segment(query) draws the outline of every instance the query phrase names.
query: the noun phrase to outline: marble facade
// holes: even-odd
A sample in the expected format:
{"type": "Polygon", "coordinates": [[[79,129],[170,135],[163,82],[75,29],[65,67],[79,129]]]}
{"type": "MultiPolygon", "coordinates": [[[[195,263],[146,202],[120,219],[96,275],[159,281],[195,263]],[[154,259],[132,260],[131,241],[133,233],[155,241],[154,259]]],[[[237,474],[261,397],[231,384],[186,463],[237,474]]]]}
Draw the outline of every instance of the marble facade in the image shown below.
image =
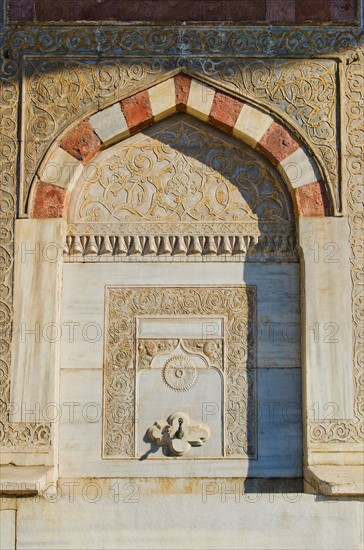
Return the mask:
{"type": "Polygon", "coordinates": [[[175,41],[173,27],[162,30],[163,42],[148,38],[152,28],[141,27],[129,46],[131,28],[105,25],[95,47],[90,26],[79,27],[76,41],[67,25],[49,28],[48,51],[42,46],[41,26],[10,27],[5,35],[6,56],[3,61],[4,175],[9,184],[4,188],[3,251],[4,350],[2,376],[1,529],[1,548],[269,548],[360,548],[363,483],[362,393],[360,363],[362,356],[361,241],[360,98],[362,56],[359,28],[322,27],[322,46],[317,46],[319,28],[309,27],[307,41],[290,42],[291,27],[281,27],[286,43],[273,27],[269,49],[255,43],[264,27],[241,27],[246,47],[234,45],[226,25],[219,30],[224,42],[211,45],[210,29],[197,26],[175,41]]]}

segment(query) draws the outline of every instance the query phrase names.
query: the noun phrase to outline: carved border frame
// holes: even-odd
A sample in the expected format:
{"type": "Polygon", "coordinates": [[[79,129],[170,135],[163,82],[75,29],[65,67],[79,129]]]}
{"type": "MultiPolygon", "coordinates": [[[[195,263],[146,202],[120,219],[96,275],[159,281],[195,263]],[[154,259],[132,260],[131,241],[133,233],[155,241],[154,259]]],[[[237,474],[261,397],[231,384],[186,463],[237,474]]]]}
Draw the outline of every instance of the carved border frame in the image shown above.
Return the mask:
{"type": "Polygon", "coordinates": [[[224,375],[225,395],[225,424],[224,428],[225,452],[224,458],[254,458],[256,454],[257,407],[256,362],[256,287],[244,285],[169,286],[165,285],[129,286],[105,286],[104,396],[103,459],[136,459],[135,452],[135,399],[136,377],[138,369],[136,364],[137,356],[136,320],[142,316],[161,318],[172,317],[224,317],[226,321],[224,330],[226,346],[224,375]]]}

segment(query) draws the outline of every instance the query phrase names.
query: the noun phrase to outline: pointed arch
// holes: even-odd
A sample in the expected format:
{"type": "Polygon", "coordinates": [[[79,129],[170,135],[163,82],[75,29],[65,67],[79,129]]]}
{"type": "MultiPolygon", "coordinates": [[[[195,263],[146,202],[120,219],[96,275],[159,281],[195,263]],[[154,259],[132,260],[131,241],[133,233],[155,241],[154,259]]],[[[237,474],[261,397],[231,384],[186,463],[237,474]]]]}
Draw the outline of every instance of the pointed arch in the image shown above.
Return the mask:
{"type": "Polygon", "coordinates": [[[332,194],[319,164],[308,152],[307,148],[280,120],[245,102],[185,74],[179,74],[156,85],[122,100],[96,113],[89,118],[83,120],[63,137],[60,142],[52,147],[41,165],[31,190],[29,212],[31,218],[65,217],[70,195],[83,168],[104,149],[177,112],[185,112],[238,138],[267,157],[279,172],[290,191],[297,216],[321,217],[333,215],[334,211],[332,194]]]}

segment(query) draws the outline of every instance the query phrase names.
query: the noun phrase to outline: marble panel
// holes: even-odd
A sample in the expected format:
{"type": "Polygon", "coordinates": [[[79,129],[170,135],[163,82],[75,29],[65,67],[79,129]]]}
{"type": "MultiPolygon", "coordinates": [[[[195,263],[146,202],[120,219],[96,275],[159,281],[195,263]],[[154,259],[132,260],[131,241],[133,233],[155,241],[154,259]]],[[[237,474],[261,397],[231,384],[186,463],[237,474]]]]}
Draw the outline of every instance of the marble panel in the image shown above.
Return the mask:
{"type": "Polygon", "coordinates": [[[16,510],[0,510],[0,522],[1,526],[0,533],[0,546],[1,550],[15,550],[16,546],[16,510]]]}
{"type": "Polygon", "coordinates": [[[138,373],[137,394],[137,410],[136,443],[137,456],[147,456],[151,460],[163,458],[166,451],[166,447],[151,447],[150,441],[145,436],[148,429],[156,422],[166,421],[169,416],[177,411],[188,414],[192,421],[197,423],[204,422],[211,431],[211,435],[202,447],[192,447],[183,459],[199,459],[207,457],[221,458],[223,454],[223,431],[221,410],[216,414],[207,416],[205,412],[208,405],[221,408],[223,388],[223,381],[220,373],[213,369],[198,369],[197,380],[192,388],[185,392],[177,392],[162,382],[161,369],[143,369],[138,373]]]}
{"type": "Polygon", "coordinates": [[[241,486],[238,479],[235,483],[201,482],[195,494],[169,494],[161,484],[159,495],[147,495],[146,484],[141,480],[105,481],[114,488],[106,493],[103,485],[95,486],[95,480],[80,481],[74,480],[57,496],[58,500],[44,499],[39,500],[29,499],[19,503],[17,543],[18,550],[45,549],[92,548],[123,549],[159,548],[178,549],[207,549],[212,548],[227,549],[256,550],[276,548],[294,550],[328,550],[334,548],[352,550],[361,548],[362,538],[359,518],[363,511],[363,504],[356,501],[330,501],[299,493],[240,494],[241,486]],[[73,496],[73,484],[78,484],[75,489],[82,494],[73,496]]]}
{"type": "Polygon", "coordinates": [[[301,370],[297,368],[289,368],[276,369],[258,369],[258,421],[257,425],[258,435],[258,460],[250,462],[249,476],[257,477],[261,476],[280,477],[298,477],[302,475],[302,430],[301,397],[301,370]]]}
{"type": "Polygon", "coordinates": [[[62,242],[66,223],[62,220],[16,220],[15,286],[17,290],[14,302],[14,335],[12,343],[11,395],[10,400],[13,404],[11,420],[15,422],[26,421],[44,421],[42,417],[45,405],[55,402],[58,374],[60,338],[60,297],[62,281],[61,277],[63,264],[62,257],[62,249],[58,243],[62,242]]]}
{"type": "Polygon", "coordinates": [[[223,336],[223,319],[205,318],[198,318],[194,317],[188,318],[164,318],[161,317],[157,319],[149,318],[138,318],[136,331],[136,335],[140,338],[209,338],[207,337],[219,338],[223,336]]]}
{"type": "Polygon", "coordinates": [[[300,241],[304,254],[304,272],[305,284],[310,291],[303,296],[304,312],[306,319],[307,332],[305,336],[305,348],[307,375],[307,411],[310,418],[315,421],[330,418],[353,418],[352,340],[351,299],[351,287],[349,253],[349,227],[346,218],[300,218],[300,241]]]}
{"type": "Polygon", "coordinates": [[[102,368],[103,360],[104,304],[104,285],[183,284],[239,284],[256,285],[258,305],[257,312],[257,334],[258,342],[257,368],[276,367],[300,367],[300,345],[299,266],[295,264],[247,264],[239,263],[229,264],[228,271],[224,264],[214,263],[174,264],[161,262],[153,264],[65,264],[64,269],[62,312],[62,368],[102,368]]]}
{"type": "Polygon", "coordinates": [[[102,372],[98,370],[89,370],[84,369],[69,371],[61,370],[60,389],[60,404],[62,411],[59,427],[59,471],[60,475],[77,470],[77,475],[81,476],[88,472],[92,475],[99,475],[100,468],[96,468],[96,465],[101,463],[102,417],[102,372]]]}
{"type": "MultiPolygon", "coordinates": [[[[259,369],[258,374],[258,460],[229,460],[227,464],[200,458],[198,461],[184,460],[182,464],[179,459],[130,461],[113,459],[102,460],[101,455],[102,419],[102,372],[98,370],[61,370],[60,403],[62,410],[59,434],[59,472],[61,477],[76,477],[93,476],[100,477],[131,476],[154,477],[186,477],[226,475],[274,477],[300,477],[302,473],[302,429],[300,408],[301,396],[300,369],[259,369]]],[[[215,426],[221,415],[218,405],[220,400],[218,396],[205,405],[205,410],[193,411],[199,419],[215,426]]],[[[141,421],[141,432],[148,425],[144,415],[143,400],[139,400],[141,404],[137,417],[137,422],[141,421]]],[[[149,408],[155,403],[156,411],[161,405],[161,397],[151,392],[148,398],[149,408]]]]}

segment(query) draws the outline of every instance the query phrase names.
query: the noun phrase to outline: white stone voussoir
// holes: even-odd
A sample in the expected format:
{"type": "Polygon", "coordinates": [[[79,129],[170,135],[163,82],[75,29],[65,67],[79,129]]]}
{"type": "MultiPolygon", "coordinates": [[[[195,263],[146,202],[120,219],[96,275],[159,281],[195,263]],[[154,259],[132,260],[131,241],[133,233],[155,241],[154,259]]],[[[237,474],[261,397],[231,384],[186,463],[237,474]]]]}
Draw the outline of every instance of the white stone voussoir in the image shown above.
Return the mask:
{"type": "Polygon", "coordinates": [[[320,177],[315,168],[313,163],[303,149],[299,148],[285,159],[279,163],[277,167],[279,171],[283,176],[288,178],[293,188],[298,188],[318,181],[320,177]]]}
{"type": "Polygon", "coordinates": [[[113,139],[117,137],[122,138],[128,136],[130,133],[124,116],[118,102],[110,107],[99,112],[90,117],[89,121],[93,129],[102,141],[105,142],[113,139]]]}
{"type": "Polygon", "coordinates": [[[192,79],[187,104],[187,113],[191,114],[202,120],[207,121],[209,117],[215,94],[215,89],[202,83],[192,79]]]}
{"type": "Polygon", "coordinates": [[[66,189],[73,186],[80,174],[84,165],[59,146],[51,155],[42,166],[39,172],[39,178],[42,182],[59,186],[66,189]]]}
{"type": "Polygon", "coordinates": [[[173,77],[149,89],[149,96],[152,113],[155,121],[157,121],[167,116],[168,116],[176,111],[176,104],[175,83],[173,77]]]}
{"type": "Polygon", "coordinates": [[[245,105],[240,113],[233,130],[233,135],[243,140],[250,145],[254,147],[262,138],[268,129],[274,121],[273,118],[255,108],[248,105],[245,105]]]}

